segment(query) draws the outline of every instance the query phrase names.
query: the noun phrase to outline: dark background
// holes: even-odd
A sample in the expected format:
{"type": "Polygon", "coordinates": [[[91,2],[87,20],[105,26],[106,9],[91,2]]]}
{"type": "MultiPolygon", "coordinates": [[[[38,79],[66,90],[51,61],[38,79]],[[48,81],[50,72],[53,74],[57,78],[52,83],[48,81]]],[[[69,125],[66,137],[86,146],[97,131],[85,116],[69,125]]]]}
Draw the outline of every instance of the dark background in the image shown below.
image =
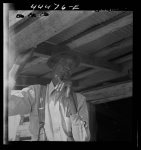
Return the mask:
{"type": "Polygon", "coordinates": [[[132,97],[124,99],[123,99],[105,103],[99,104],[93,105],[95,104],[90,104],[90,123],[91,141],[97,140],[95,141],[132,141],[132,97]]]}

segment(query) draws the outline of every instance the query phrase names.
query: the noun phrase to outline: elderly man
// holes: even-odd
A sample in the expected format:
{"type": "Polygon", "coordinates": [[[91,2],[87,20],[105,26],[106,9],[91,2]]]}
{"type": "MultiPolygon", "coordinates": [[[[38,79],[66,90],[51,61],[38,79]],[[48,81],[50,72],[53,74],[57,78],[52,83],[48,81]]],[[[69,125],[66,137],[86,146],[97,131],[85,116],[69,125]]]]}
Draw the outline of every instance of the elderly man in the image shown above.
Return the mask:
{"type": "MultiPolygon", "coordinates": [[[[79,63],[78,57],[74,54],[68,51],[64,52],[58,53],[54,55],[48,60],[47,64],[52,70],[52,81],[45,86],[37,85],[32,85],[17,91],[10,89],[9,94],[9,101],[8,106],[9,112],[9,116],[17,115],[18,114],[22,115],[26,114],[30,114],[30,124],[29,129],[32,135],[32,140],[35,141],[41,140],[42,141],[90,141],[89,120],[88,111],[86,103],[86,98],[82,94],[78,93],[74,93],[72,89],[70,77],[74,68],[78,67],[79,63]]],[[[19,68],[19,64],[14,66],[13,67],[10,72],[10,78],[15,75],[19,68]]],[[[23,56],[24,62],[26,59],[26,55],[24,60],[23,56]]]]}

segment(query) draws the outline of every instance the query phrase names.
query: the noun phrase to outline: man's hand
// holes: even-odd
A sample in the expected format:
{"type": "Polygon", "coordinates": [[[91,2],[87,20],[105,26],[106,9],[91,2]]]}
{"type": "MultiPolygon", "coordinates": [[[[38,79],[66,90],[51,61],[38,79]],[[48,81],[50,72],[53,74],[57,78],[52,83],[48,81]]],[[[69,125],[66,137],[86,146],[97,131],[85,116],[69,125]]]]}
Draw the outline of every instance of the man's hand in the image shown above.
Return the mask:
{"type": "Polygon", "coordinates": [[[66,89],[66,97],[69,97],[70,92],[72,83],[71,81],[60,81],[62,80],[58,77],[57,76],[58,80],[58,83],[55,87],[56,91],[62,91],[65,87],[66,89]]]}
{"type": "Polygon", "coordinates": [[[77,107],[73,96],[73,92],[71,88],[72,82],[68,81],[66,81],[64,82],[59,79],[59,83],[56,85],[55,89],[58,91],[62,91],[63,88],[66,88],[66,94],[65,92],[66,96],[66,99],[64,100],[68,101],[69,106],[68,104],[69,107],[67,108],[69,109],[67,113],[70,114],[66,116],[68,116],[74,114],[78,113],[77,112],[77,107]]]}

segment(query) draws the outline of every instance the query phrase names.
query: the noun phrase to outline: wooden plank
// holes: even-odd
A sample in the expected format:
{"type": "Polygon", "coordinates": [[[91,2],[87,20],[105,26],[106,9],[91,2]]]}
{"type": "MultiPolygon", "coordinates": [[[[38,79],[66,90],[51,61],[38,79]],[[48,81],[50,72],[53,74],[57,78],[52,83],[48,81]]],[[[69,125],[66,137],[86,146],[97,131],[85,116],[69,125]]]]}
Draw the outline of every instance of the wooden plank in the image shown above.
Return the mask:
{"type": "Polygon", "coordinates": [[[50,79],[44,78],[40,78],[33,76],[27,76],[22,75],[18,76],[18,77],[16,81],[16,86],[27,86],[36,84],[40,84],[44,85],[49,83],[50,81],[50,79]]]}
{"type": "MultiPolygon", "coordinates": [[[[74,53],[75,53],[79,55],[81,60],[81,65],[82,65],[96,69],[100,69],[98,68],[103,69],[117,71],[119,71],[117,72],[121,71],[121,66],[117,64],[108,62],[105,58],[101,57],[102,58],[98,57],[93,57],[92,59],[89,55],[79,52],[73,50],[69,50],[72,51],[74,53]]],[[[42,57],[49,58],[49,56],[47,52],[46,51],[46,55],[42,54],[41,53],[42,57]]],[[[64,46],[60,46],[60,49],[64,49],[65,48],[64,46]]],[[[36,52],[35,56],[39,56],[40,54],[36,52]]]]}
{"type": "MultiPolygon", "coordinates": [[[[43,11],[38,10],[40,11],[35,10],[35,11],[32,10],[28,15],[27,11],[23,11],[25,12],[25,15],[23,19],[20,19],[18,17],[19,21],[18,21],[10,27],[9,31],[11,31],[10,34],[12,34],[14,30],[14,34],[16,34],[25,28],[26,28],[31,24],[37,20],[41,17],[43,11]]],[[[50,11],[45,11],[48,17],[49,14],[47,13],[50,11]]]]}
{"type": "Polygon", "coordinates": [[[81,94],[84,94],[86,97],[88,102],[91,102],[95,104],[104,103],[111,101],[118,100],[124,98],[133,96],[132,95],[132,81],[130,81],[130,82],[118,84],[119,85],[114,85],[110,87],[102,88],[104,89],[99,89],[84,93],[81,94]]]}
{"type": "Polygon", "coordinates": [[[129,14],[131,15],[128,15],[117,20],[107,25],[92,32],[87,34],[86,35],[81,37],[81,38],[75,40],[68,44],[67,45],[72,49],[79,47],[88,43],[92,41],[94,41],[98,39],[99,38],[100,38],[105,35],[118,30],[121,28],[130,24],[133,22],[133,14],[129,14]]]}
{"type": "Polygon", "coordinates": [[[33,56],[35,56],[45,58],[51,58],[49,57],[51,56],[40,53],[34,52],[33,56]]]}
{"type": "Polygon", "coordinates": [[[100,83],[103,83],[114,79],[123,77],[128,75],[128,70],[132,68],[132,61],[130,60],[131,61],[124,62],[122,65],[123,69],[122,72],[117,72],[101,69],[95,69],[88,71],[84,73],[77,74],[76,76],[73,76],[72,80],[79,80],[79,87],[76,88],[76,90],[80,91],[88,87],[91,87],[100,83]]]}
{"type": "Polygon", "coordinates": [[[130,55],[128,55],[124,57],[118,59],[113,62],[117,63],[122,63],[133,59],[133,57],[131,53],[130,55]]]}
{"type": "MultiPolygon", "coordinates": [[[[16,23],[21,22],[23,20],[23,18],[18,18],[16,17],[17,16],[17,14],[20,14],[24,16],[27,16],[29,14],[34,11],[33,10],[27,10],[26,12],[25,10],[18,10],[17,12],[16,10],[9,10],[9,27],[10,27],[16,24],[16,23]]],[[[25,17],[24,18],[25,18],[25,17]]]]}
{"type": "Polygon", "coordinates": [[[79,87],[77,87],[77,91],[83,91],[88,88],[91,87],[93,87],[101,83],[107,82],[111,80],[115,80],[114,79],[123,77],[127,75],[127,71],[126,71],[119,73],[113,71],[105,70],[100,70],[95,72],[91,74],[90,74],[84,78],[81,78],[79,83],[79,87]]]}
{"type": "Polygon", "coordinates": [[[120,72],[122,68],[121,67],[120,65],[113,63],[108,62],[104,57],[92,57],[89,55],[85,53],[86,54],[77,51],[71,50],[70,51],[74,52],[80,56],[82,64],[83,63],[89,65],[89,67],[96,69],[102,68],[103,69],[115,71],[120,72]]]}
{"type": "Polygon", "coordinates": [[[41,56],[35,59],[31,62],[27,63],[24,68],[24,71],[27,69],[40,63],[46,63],[49,58],[50,57],[43,57],[41,56]]]}
{"type": "Polygon", "coordinates": [[[93,69],[89,71],[87,71],[83,73],[78,74],[72,77],[72,80],[79,80],[83,78],[85,78],[90,75],[99,71],[99,69],[93,69]]]}
{"type": "Polygon", "coordinates": [[[134,38],[130,37],[126,39],[123,39],[122,41],[114,43],[111,45],[110,45],[103,49],[101,49],[95,53],[94,54],[95,56],[100,57],[104,57],[105,55],[105,59],[107,57],[108,58],[112,57],[114,55],[118,54],[120,50],[121,52],[123,48],[124,49],[125,49],[132,46],[133,44],[133,39],[134,38]]]}
{"type": "Polygon", "coordinates": [[[96,26],[103,23],[103,22],[107,22],[107,21],[120,15],[124,13],[121,11],[100,11],[96,12],[91,15],[85,19],[72,26],[66,30],[65,30],[53,37],[48,40],[56,43],[59,44],[59,43],[67,45],[66,44],[71,42],[76,39],[80,38],[80,37],[85,35],[85,33],[89,31],[96,26]]]}
{"type": "Polygon", "coordinates": [[[13,116],[8,116],[8,140],[10,141],[14,141],[16,137],[16,133],[21,119],[21,116],[20,115],[17,115],[13,116]]]}
{"type": "Polygon", "coordinates": [[[17,50],[22,51],[26,50],[30,48],[35,47],[39,44],[45,41],[59,33],[73,25],[84,19],[94,13],[93,11],[57,11],[53,11],[51,12],[50,12],[49,16],[45,16],[41,17],[16,34],[11,35],[15,44],[17,50]]]}
{"type": "Polygon", "coordinates": [[[123,72],[128,72],[128,69],[129,71],[132,67],[133,69],[133,64],[132,60],[129,60],[127,61],[122,64],[123,66],[123,72]]]}

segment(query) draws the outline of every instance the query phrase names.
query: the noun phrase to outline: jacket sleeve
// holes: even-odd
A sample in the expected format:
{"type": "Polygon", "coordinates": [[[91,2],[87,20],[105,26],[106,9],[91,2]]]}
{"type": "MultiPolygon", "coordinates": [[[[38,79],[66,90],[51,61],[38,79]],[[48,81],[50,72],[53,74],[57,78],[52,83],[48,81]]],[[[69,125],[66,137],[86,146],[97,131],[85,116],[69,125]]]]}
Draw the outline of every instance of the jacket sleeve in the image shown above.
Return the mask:
{"type": "Polygon", "coordinates": [[[73,137],[75,141],[89,141],[90,139],[89,123],[88,108],[87,109],[86,99],[83,95],[79,95],[79,97],[77,97],[78,101],[78,110],[77,114],[75,114],[70,116],[72,124],[72,131],[73,137]]]}
{"type": "Polygon", "coordinates": [[[8,107],[8,112],[9,116],[20,115],[22,115],[30,113],[32,106],[35,101],[35,87],[38,85],[31,85],[31,86],[24,88],[21,90],[11,90],[9,94],[8,107]]]}

